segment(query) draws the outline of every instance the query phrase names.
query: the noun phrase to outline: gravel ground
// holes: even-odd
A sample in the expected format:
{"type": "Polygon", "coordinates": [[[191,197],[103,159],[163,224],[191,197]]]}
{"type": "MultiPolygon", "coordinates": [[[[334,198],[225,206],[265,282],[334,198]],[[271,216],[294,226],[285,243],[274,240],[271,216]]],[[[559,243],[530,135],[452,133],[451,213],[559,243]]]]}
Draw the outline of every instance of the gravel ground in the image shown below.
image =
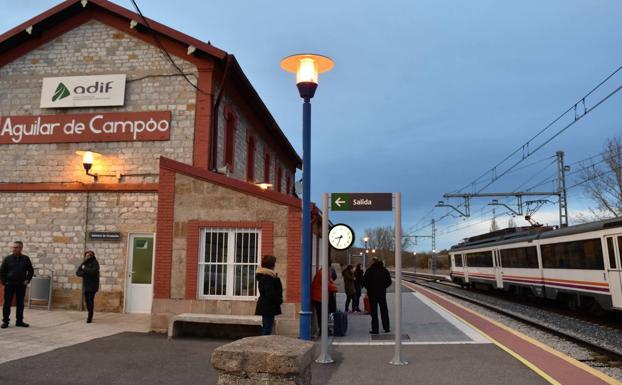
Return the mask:
{"type": "MultiPolygon", "coordinates": [[[[618,380],[622,381],[622,362],[615,361],[608,361],[606,357],[578,344],[524,323],[473,303],[439,292],[435,292],[464,306],[525,334],[545,344],[618,380]]],[[[539,309],[468,291],[466,292],[455,288],[463,295],[467,294],[475,298],[500,307],[507,308],[522,315],[528,314],[532,318],[546,325],[550,325],[560,329],[566,328],[577,333],[582,333],[601,346],[605,345],[619,350],[622,346],[622,332],[580,320],[552,313],[539,309]]]]}

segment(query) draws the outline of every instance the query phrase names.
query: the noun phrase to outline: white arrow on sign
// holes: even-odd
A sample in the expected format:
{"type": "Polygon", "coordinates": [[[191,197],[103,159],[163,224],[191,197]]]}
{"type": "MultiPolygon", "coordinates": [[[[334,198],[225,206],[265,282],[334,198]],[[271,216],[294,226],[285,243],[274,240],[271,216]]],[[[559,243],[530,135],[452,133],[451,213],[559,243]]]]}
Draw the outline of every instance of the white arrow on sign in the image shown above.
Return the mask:
{"type": "Polygon", "coordinates": [[[341,199],[341,197],[337,197],[336,201],[335,199],[335,204],[339,207],[341,207],[341,203],[342,204],[346,203],[346,201],[341,199]]]}

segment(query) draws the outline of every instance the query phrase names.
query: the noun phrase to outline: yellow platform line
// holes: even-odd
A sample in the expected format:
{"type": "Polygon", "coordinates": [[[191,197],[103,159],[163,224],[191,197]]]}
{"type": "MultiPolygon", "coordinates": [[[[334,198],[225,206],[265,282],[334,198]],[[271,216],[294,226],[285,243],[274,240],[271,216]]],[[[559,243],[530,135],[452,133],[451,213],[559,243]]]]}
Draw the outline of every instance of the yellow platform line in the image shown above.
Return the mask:
{"type": "MultiPolygon", "coordinates": [[[[520,332],[506,326],[488,317],[478,313],[450,299],[443,297],[446,300],[456,306],[470,313],[482,318],[491,323],[544,350],[585,371],[599,378],[609,384],[616,385],[622,385],[621,382],[599,371],[540,342],[520,332]]],[[[550,376],[541,369],[522,356],[484,332],[450,310],[446,308],[454,316],[483,335],[496,345],[514,357],[549,382],[556,385],[563,385],[550,376]]],[[[412,283],[403,281],[403,285],[413,290],[417,287],[412,283]]],[[[428,297],[442,307],[442,304],[436,301],[432,298],[428,297]]]]}

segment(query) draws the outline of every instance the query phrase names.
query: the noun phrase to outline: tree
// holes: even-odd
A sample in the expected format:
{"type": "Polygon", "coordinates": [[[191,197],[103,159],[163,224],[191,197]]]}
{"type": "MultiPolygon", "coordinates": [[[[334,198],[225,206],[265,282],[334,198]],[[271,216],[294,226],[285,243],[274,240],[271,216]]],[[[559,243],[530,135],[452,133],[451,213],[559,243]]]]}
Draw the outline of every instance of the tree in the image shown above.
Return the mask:
{"type": "MultiPolygon", "coordinates": [[[[369,250],[375,249],[376,250],[375,254],[368,253],[369,259],[373,256],[377,257],[385,261],[387,265],[392,265],[394,260],[395,246],[395,230],[393,226],[386,226],[384,227],[380,226],[375,228],[367,229],[364,232],[365,236],[369,238],[368,245],[367,244],[369,250]]],[[[409,249],[412,244],[412,238],[402,238],[401,242],[402,250],[404,251],[409,249]]],[[[362,237],[360,240],[362,246],[365,246],[362,237]]]]}
{"type": "Polygon", "coordinates": [[[622,137],[619,136],[608,139],[600,161],[587,165],[582,165],[580,175],[584,182],[584,193],[596,203],[596,207],[588,207],[594,219],[602,219],[622,216],[622,137]]]}

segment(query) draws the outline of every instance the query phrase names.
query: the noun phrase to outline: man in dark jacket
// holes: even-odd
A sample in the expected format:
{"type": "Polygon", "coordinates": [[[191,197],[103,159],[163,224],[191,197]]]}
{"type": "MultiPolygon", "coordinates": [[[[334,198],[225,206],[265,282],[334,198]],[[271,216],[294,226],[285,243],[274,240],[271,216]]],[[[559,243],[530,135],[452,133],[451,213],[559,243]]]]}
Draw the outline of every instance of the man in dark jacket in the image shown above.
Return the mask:
{"type": "Polygon", "coordinates": [[[99,282],[100,268],[94,252],[91,250],[87,250],[84,254],[84,259],[76,271],[76,275],[82,278],[83,283],[82,286],[84,297],[87,307],[88,314],[86,323],[91,323],[93,318],[94,306],[94,297],[99,288],[99,282]]]}
{"type": "Polygon", "coordinates": [[[380,308],[381,318],[384,331],[388,333],[390,329],[388,310],[386,299],[386,289],[390,286],[392,282],[390,274],[381,261],[375,258],[373,260],[372,264],[365,273],[363,279],[363,284],[366,288],[370,303],[371,308],[372,326],[371,334],[379,334],[378,313],[378,305],[380,308]]]}
{"type": "Polygon", "coordinates": [[[28,256],[22,254],[23,244],[21,241],[14,241],[12,248],[12,253],[4,258],[0,267],[0,280],[4,286],[3,320],[0,328],[7,328],[9,324],[11,307],[14,294],[16,297],[16,326],[21,327],[28,327],[29,325],[23,321],[24,303],[24,299],[26,287],[34,275],[34,271],[30,260],[28,256]]]}

